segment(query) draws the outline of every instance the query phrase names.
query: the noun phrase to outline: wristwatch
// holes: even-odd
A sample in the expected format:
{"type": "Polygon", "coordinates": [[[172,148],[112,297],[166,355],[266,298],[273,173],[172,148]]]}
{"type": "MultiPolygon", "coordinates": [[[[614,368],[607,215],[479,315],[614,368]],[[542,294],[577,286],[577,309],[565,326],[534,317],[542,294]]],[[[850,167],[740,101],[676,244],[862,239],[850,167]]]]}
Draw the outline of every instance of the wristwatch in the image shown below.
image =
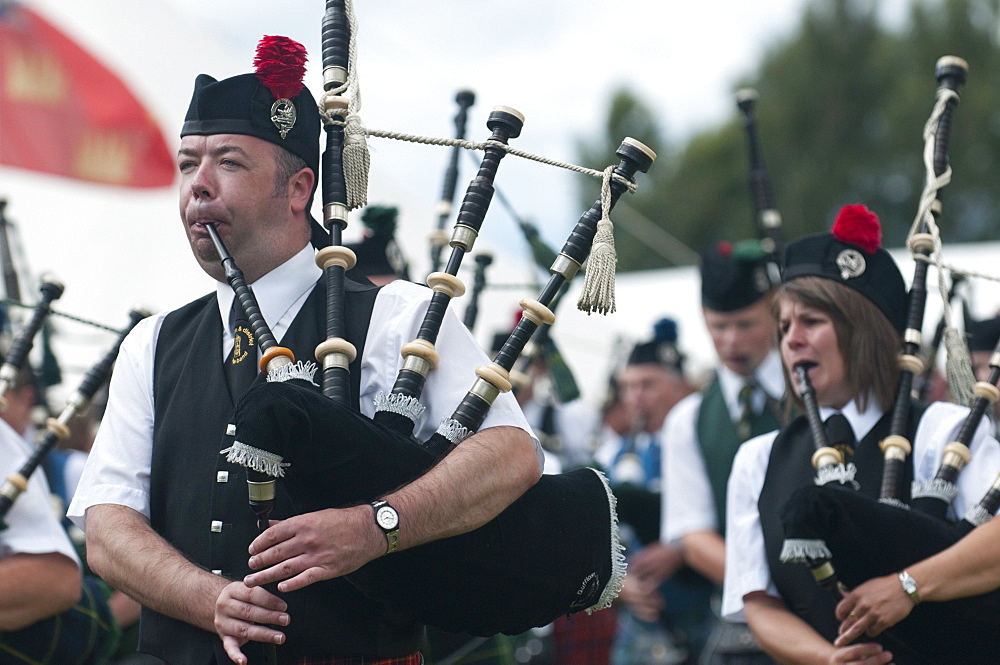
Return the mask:
{"type": "Polygon", "coordinates": [[[391,553],[397,551],[399,542],[399,517],[397,511],[384,500],[378,500],[371,503],[374,513],[375,522],[380,529],[385,533],[387,545],[386,553],[391,553]]]}
{"type": "Polygon", "coordinates": [[[918,605],[921,601],[916,582],[905,570],[898,573],[898,575],[902,588],[912,601],[914,605],[918,605]]]}

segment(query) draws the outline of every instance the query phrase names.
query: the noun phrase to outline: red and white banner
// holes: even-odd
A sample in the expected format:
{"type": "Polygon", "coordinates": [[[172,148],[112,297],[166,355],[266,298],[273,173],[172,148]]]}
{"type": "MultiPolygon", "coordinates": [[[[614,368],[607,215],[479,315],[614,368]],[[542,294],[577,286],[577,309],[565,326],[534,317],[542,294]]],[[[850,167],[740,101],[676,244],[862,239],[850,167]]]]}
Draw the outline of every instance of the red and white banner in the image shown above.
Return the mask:
{"type": "Polygon", "coordinates": [[[163,187],[173,184],[176,170],[161,129],[151,115],[113,72],[39,15],[20,4],[0,1],[0,164],[103,184],[143,188],[163,187]]]}

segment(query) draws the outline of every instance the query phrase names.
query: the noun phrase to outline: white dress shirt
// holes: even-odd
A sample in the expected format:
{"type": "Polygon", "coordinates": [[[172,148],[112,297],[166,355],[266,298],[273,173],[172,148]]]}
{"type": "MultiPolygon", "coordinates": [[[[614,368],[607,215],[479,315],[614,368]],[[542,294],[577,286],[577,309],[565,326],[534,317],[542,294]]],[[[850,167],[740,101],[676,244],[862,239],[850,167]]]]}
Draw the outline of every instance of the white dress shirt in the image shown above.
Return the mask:
{"type": "MultiPolygon", "coordinates": [[[[57,516],[50,494],[50,489],[42,469],[38,468],[29,479],[27,490],[18,496],[4,519],[8,527],[0,532],[0,559],[17,554],[38,554],[56,552],[63,554],[79,564],[75,550],[57,516]]],[[[4,477],[18,471],[32,453],[32,447],[4,421],[0,419],[0,476],[4,477]]]]}
{"type": "MultiPolygon", "coordinates": [[[[677,545],[684,536],[694,531],[719,530],[714,498],[699,442],[697,428],[703,393],[699,392],[688,396],[673,408],[667,417],[664,429],[670,435],[662,449],[663,459],[663,471],[666,481],[663,497],[661,532],[662,541],[677,545]]],[[[767,395],[777,400],[783,396],[785,388],[780,356],[776,350],[772,350],[757,369],[755,376],[759,388],[752,393],[751,404],[755,412],[761,412],[765,408],[767,395]]],[[[721,365],[717,371],[721,391],[732,421],[737,422],[742,414],[738,395],[745,383],[745,378],[721,365]]]]}
{"type": "MultiPolygon", "coordinates": [[[[76,493],[67,514],[80,527],[85,529],[85,511],[92,505],[107,503],[125,505],[148,517],[154,409],[153,396],[153,366],[157,337],[166,312],[142,320],[123,342],[111,381],[108,407],[76,493]]],[[[398,281],[382,287],[376,299],[361,360],[360,411],[370,417],[374,415],[374,398],[378,392],[390,392],[402,363],[400,348],[415,338],[433,291],[408,282],[398,281]]],[[[428,376],[421,402],[428,408],[413,433],[420,440],[426,440],[437,428],[442,417],[451,415],[476,379],[474,368],[490,361],[458,318],[449,311],[443,321],[436,345],[441,355],[441,365],[428,376]]],[[[276,339],[280,341],[322,273],[315,264],[313,248],[306,246],[295,256],[251,285],[262,313],[276,339]]],[[[481,429],[502,425],[516,426],[533,435],[513,397],[508,393],[499,395],[481,429]]],[[[227,283],[217,283],[216,294],[224,331],[222,363],[234,342],[227,320],[234,295],[227,283]]],[[[541,448],[535,437],[536,450],[541,464],[541,448]]]]}

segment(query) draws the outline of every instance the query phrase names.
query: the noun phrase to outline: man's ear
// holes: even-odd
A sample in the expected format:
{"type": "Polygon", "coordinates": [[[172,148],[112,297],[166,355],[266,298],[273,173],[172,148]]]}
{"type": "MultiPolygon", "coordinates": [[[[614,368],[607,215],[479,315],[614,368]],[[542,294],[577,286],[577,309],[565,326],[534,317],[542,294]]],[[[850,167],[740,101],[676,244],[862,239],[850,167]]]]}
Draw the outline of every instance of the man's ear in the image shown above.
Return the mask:
{"type": "Polygon", "coordinates": [[[293,212],[299,213],[307,209],[313,190],[316,178],[314,172],[308,168],[302,168],[289,179],[288,188],[289,203],[292,208],[293,212]]]}

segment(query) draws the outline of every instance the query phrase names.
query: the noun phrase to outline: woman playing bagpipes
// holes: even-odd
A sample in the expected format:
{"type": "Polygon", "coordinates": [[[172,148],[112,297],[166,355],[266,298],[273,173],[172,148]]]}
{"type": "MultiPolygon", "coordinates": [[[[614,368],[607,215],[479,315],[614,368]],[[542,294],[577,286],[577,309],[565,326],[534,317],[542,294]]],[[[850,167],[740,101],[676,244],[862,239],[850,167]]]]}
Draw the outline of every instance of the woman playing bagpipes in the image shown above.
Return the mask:
{"type": "MultiPolygon", "coordinates": [[[[861,496],[878,499],[884,462],[878,443],[888,435],[900,369],[897,364],[906,317],[907,294],[902,276],[892,257],[880,246],[881,232],[877,217],[863,206],[846,206],[840,213],[831,231],[797,240],[786,248],[782,285],[777,294],[775,307],[782,360],[798,411],[809,414],[803,400],[818,407],[820,434],[829,437],[827,449],[840,451],[839,481],[861,496]]],[[[837,643],[836,591],[820,587],[806,566],[786,560],[784,511],[798,500],[796,492],[819,484],[812,460],[819,443],[807,416],[800,416],[780,431],[749,440],[736,455],[728,490],[726,574],[722,614],[730,619],[746,620],[764,648],[783,663],[922,663],[921,644],[907,644],[888,638],[866,643],[837,643]]],[[[910,481],[926,481],[933,477],[945,445],[953,440],[969,410],[943,402],[926,406],[912,403],[905,429],[913,449],[903,466],[904,501],[909,498],[910,481]]],[[[970,443],[971,460],[959,477],[950,516],[959,516],[988,489],[1000,463],[1000,448],[983,425],[970,443]]],[[[872,552],[898,544],[890,523],[885,525],[863,546],[845,555],[847,559],[865,559],[872,552]]]]}

